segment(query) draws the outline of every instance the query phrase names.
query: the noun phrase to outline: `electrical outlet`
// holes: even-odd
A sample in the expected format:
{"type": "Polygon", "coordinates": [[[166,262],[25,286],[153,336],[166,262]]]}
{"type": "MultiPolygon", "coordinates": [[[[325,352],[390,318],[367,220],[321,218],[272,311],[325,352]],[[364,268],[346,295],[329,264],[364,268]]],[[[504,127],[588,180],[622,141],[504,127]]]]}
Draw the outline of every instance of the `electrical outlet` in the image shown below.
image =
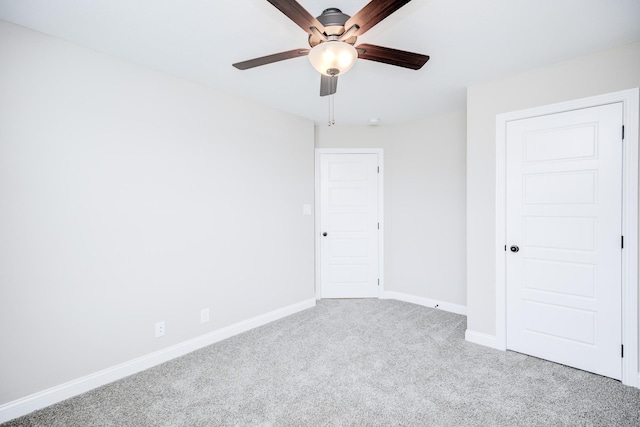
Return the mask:
{"type": "Polygon", "coordinates": [[[206,309],[202,309],[200,315],[200,319],[201,323],[206,323],[210,321],[210,309],[208,308],[204,308],[206,309]]]}
{"type": "Polygon", "coordinates": [[[163,321],[159,322],[158,321],[155,325],[155,337],[160,337],[165,335],[165,322],[163,321]]]}

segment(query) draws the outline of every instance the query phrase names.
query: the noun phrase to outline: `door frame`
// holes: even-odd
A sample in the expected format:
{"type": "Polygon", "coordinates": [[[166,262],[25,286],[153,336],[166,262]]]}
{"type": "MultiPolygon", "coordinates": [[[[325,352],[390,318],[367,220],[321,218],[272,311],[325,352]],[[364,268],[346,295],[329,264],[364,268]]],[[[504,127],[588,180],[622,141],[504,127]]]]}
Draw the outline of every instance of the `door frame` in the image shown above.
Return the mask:
{"type": "Polygon", "coordinates": [[[322,154],[376,154],[378,158],[379,171],[377,179],[378,189],[378,216],[380,226],[378,236],[378,275],[380,282],[378,292],[378,298],[382,298],[384,294],[384,202],[383,198],[384,194],[384,189],[383,185],[384,181],[384,150],[380,148],[315,148],[315,227],[314,231],[315,253],[315,282],[316,300],[321,300],[321,270],[320,225],[320,214],[321,210],[320,201],[320,158],[322,154]]]}
{"type": "Polygon", "coordinates": [[[507,329],[506,316],[507,307],[506,296],[506,253],[504,249],[506,243],[506,130],[507,122],[619,102],[623,103],[623,124],[625,131],[623,147],[622,222],[622,234],[624,238],[624,248],[622,252],[622,299],[621,303],[622,323],[622,341],[624,345],[624,356],[622,360],[622,384],[639,387],[640,383],[638,364],[638,150],[639,88],[627,90],[534,108],[500,114],[496,116],[496,231],[495,239],[496,279],[496,349],[507,350],[506,333],[507,329]]]}

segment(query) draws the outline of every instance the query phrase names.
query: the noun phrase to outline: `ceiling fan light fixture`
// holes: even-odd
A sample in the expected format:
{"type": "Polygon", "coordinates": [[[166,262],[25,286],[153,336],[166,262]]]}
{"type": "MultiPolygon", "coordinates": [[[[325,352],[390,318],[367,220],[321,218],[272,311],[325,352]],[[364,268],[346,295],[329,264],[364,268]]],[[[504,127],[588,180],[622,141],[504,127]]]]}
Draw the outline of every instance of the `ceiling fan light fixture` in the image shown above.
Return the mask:
{"type": "Polygon", "coordinates": [[[350,44],[339,41],[328,41],[319,44],[312,48],[308,56],[313,67],[320,73],[327,76],[334,76],[339,74],[343,74],[350,70],[356,61],[358,54],[356,49],[350,44]]]}

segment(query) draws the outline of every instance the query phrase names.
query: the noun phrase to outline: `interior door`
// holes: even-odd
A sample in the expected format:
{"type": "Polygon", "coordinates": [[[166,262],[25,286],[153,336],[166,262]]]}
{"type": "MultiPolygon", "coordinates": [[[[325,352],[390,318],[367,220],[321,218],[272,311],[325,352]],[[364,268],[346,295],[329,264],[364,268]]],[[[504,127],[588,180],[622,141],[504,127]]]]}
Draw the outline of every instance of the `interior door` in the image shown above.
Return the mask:
{"type": "Polygon", "coordinates": [[[622,103],[601,106],[514,121],[507,123],[506,245],[507,309],[507,348],[617,379],[621,379],[621,297],[622,103]]]}
{"type": "Polygon", "coordinates": [[[353,298],[378,297],[379,281],[378,256],[378,234],[379,230],[378,209],[378,154],[370,153],[321,153],[320,158],[320,231],[320,282],[322,298],[353,298]]]}

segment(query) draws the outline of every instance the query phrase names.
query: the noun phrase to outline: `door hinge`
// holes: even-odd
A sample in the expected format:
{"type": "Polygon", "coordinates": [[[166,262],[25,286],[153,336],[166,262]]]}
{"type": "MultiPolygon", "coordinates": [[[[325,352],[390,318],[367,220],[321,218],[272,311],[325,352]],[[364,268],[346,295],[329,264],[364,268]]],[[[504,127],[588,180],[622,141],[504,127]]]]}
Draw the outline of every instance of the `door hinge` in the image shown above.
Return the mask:
{"type": "Polygon", "coordinates": [[[624,345],[621,345],[621,358],[625,357],[624,356],[624,345]]]}
{"type": "Polygon", "coordinates": [[[377,225],[378,231],[380,229],[380,225],[378,221],[377,225]]]}
{"type": "Polygon", "coordinates": [[[378,277],[378,286],[380,286],[380,280],[378,277]]]}
{"type": "Polygon", "coordinates": [[[625,128],[623,124],[622,129],[622,140],[626,139],[625,138],[625,128]]]}
{"type": "Polygon", "coordinates": [[[624,236],[621,236],[621,247],[623,250],[624,246],[624,236]]]}
{"type": "Polygon", "coordinates": [[[377,166],[377,173],[380,173],[380,168],[381,167],[377,166]]]}

